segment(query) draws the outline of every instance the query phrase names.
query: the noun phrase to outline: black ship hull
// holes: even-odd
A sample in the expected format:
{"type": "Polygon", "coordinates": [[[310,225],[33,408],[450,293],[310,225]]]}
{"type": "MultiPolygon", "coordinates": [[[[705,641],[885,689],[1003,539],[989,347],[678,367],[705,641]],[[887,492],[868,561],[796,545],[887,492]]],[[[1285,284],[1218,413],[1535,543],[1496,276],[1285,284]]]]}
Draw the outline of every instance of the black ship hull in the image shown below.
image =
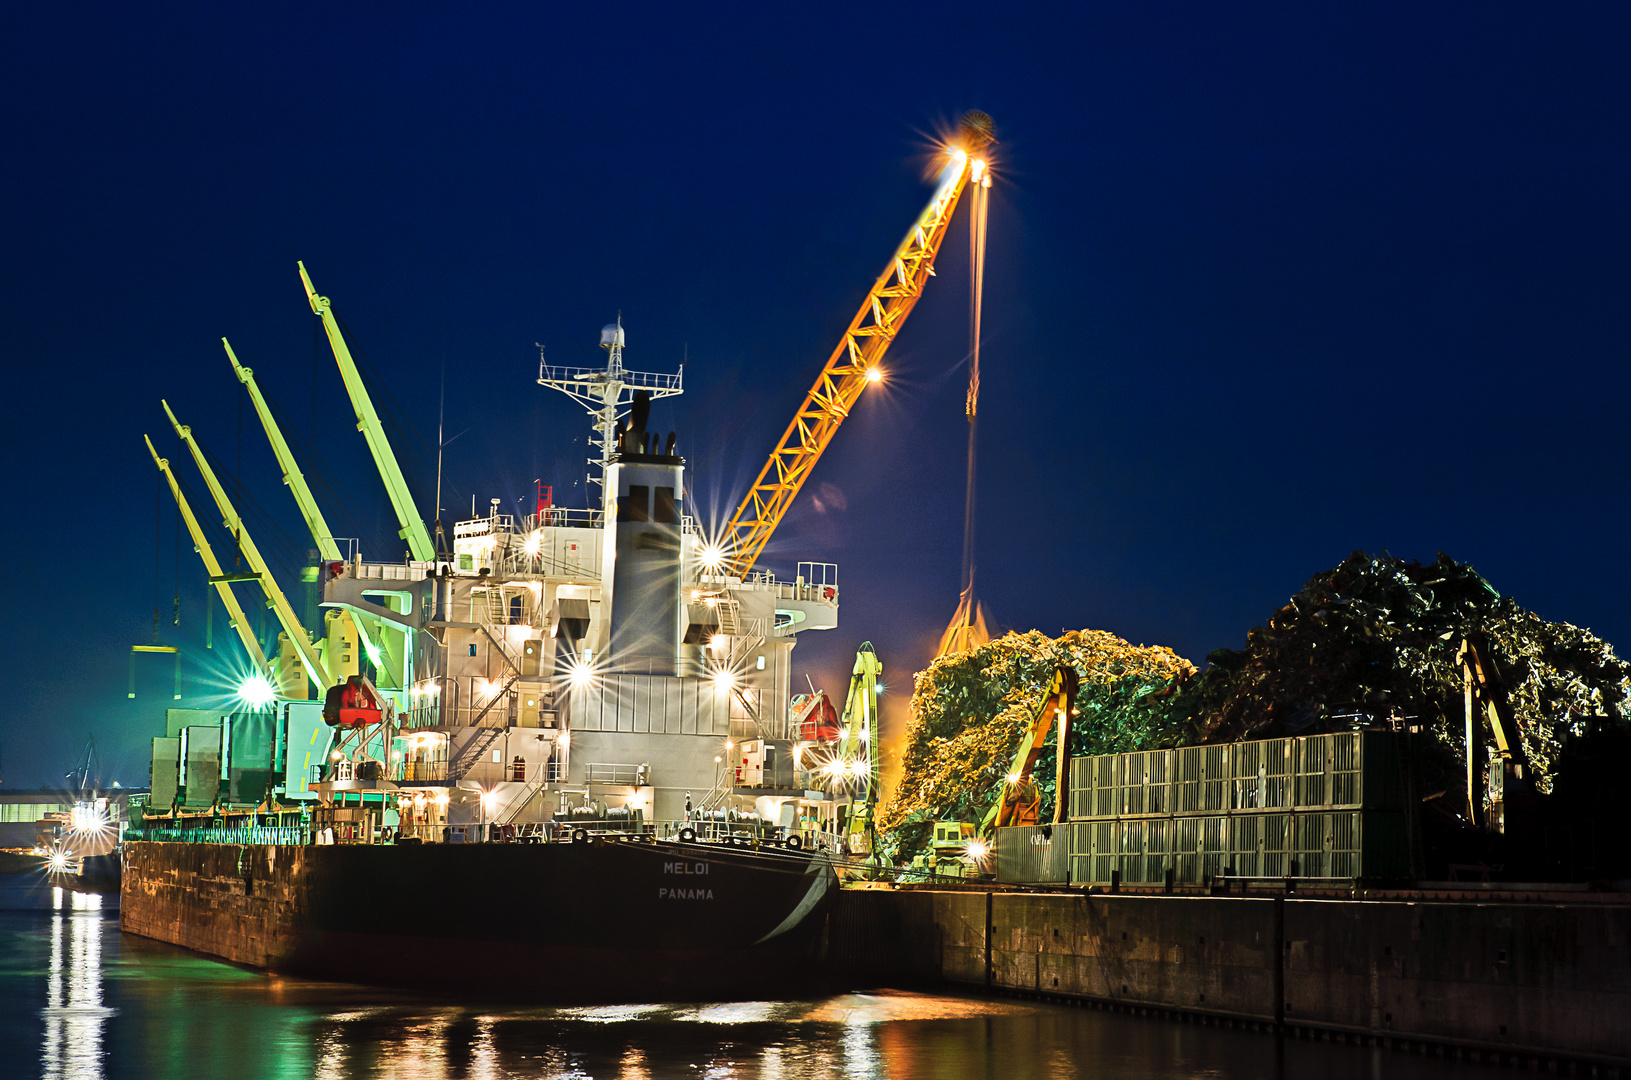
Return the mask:
{"type": "Polygon", "coordinates": [[[424,989],[524,996],[546,1001],[693,1000],[774,993],[782,996],[813,985],[813,947],[838,881],[824,855],[782,850],[757,851],[721,845],[602,840],[590,843],[279,847],[250,845],[128,843],[121,911],[125,929],[239,962],[306,977],[424,989]]]}

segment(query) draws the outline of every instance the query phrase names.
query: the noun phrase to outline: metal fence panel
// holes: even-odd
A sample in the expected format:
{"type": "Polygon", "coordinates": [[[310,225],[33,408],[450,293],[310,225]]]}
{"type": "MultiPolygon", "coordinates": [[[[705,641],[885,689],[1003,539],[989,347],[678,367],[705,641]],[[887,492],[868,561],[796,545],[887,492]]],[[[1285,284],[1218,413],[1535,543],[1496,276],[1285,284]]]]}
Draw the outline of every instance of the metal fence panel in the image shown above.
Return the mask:
{"type": "Polygon", "coordinates": [[[1057,829],[1050,825],[999,828],[996,832],[996,846],[997,881],[1005,883],[1028,884],[1067,882],[1070,877],[1070,836],[1065,826],[1057,829]]]}

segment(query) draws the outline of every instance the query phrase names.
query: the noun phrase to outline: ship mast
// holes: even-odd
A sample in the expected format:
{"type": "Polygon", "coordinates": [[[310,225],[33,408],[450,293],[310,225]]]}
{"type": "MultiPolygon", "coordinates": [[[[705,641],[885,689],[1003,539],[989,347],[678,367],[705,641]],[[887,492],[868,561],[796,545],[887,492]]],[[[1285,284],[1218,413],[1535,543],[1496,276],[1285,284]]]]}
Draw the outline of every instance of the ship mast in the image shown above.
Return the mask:
{"type": "Polygon", "coordinates": [[[599,467],[599,476],[590,476],[590,482],[602,486],[602,511],[608,511],[614,495],[606,488],[605,479],[616,444],[618,423],[629,414],[635,394],[643,389],[654,400],[683,394],[683,368],[675,375],[631,371],[624,368],[622,361],[625,336],[620,314],[617,321],[602,328],[600,345],[609,352],[605,369],[556,367],[545,363],[541,344],[538,384],[559,390],[583,405],[594,419],[590,445],[600,448],[599,456],[588,459],[587,464],[599,467]]]}

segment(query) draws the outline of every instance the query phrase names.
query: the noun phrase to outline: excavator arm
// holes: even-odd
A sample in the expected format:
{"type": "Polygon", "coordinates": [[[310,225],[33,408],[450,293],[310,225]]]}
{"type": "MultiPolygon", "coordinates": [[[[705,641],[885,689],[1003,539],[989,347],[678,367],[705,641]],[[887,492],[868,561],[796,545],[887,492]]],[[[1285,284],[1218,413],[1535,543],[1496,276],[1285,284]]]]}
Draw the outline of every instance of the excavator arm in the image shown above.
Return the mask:
{"type": "Polygon", "coordinates": [[[317,294],[302,262],[297,265],[312,310],[321,320],[355,411],[359,430],[364,436],[401,527],[398,535],[407,541],[411,557],[418,561],[432,561],[435,557],[435,549],[428,531],[414,504],[405,480],[328,299],[317,294]]]}
{"type": "MultiPolygon", "coordinates": [[[[999,795],[981,822],[979,836],[988,840],[997,827],[1036,824],[1039,819],[1039,799],[1031,775],[1037,758],[1057,723],[1060,760],[1060,776],[1063,777],[1069,726],[1078,687],[1078,677],[1074,668],[1061,664],[1055,671],[1045,696],[1034,715],[1030,727],[1018,748],[999,795]]],[[[1059,803],[1064,797],[1065,785],[1060,783],[1056,792],[1055,823],[1061,820],[1059,803]]]]}
{"type": "Polygon", "coordinates": [[[1486,789],[1491,798],[1489,825],[1499,831],[1506,832],[1512,808],[1524,806],[1526,791],[1526,760],[1515,715],[1482,635],[1473,633],[1464,638],[1457,655],[1464,681],[1466,759],[1468,806],[1471,821],[1478,823],[1485,816],[1480,793],[1478,760],[1481,741],[1477,737],[1480,721],[1488,722],[1495,745],[1497,761],[1490,763],[1491,773],[1486,789]]]}
{"type": "Polygon", "coordinates": [[[730,574],[741,578],[751,569],[825,449],[867,385],[882,381],[881,361],[921,295],[962,192],[969,180],[980,181],[986,164],[976,157],[990,141],[989,118],[971,124],[973,113],[964,126],[964,148],[954,149],[940,174],[934,194],[881,273],[727,527],[725,536],[730,574]]]}

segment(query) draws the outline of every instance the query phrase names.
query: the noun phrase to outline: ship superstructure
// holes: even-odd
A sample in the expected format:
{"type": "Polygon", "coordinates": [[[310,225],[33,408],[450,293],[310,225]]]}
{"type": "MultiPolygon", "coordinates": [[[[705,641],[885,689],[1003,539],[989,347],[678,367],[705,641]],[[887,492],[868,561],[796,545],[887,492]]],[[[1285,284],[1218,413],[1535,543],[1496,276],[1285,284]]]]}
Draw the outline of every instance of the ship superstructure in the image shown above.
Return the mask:
{"type": "Polygon", "coordinates": [[[677,436],[648,430],[651,399],[681,392],[680,377],[627,371],[622,364],[625,331],[619,322],[602,331],[603,367],[541,367],[539,381],[590,403],[600,446],[601,507],[556,507],[542,490],[530,515],[491,512],[453,524],[451,549],[432,559],[401,562],[333,561],[323,566],[323,603],[364,625],[389,624],[408,642],[394,723],[326,765],[315,789],[326,803],[344,805],[349,793],[397,790],[400,835],[442,839],[449,827],[505,825],[521,829],[559,821],[698,823],[734,819],[795,832],[833,819],[833,800],[809,781],[802,757],[810,743],[790,728],[791,652],[797,633],[837,626],[837,567],[828,563],[800,563],[791,582],[766,571],[731,577],[692,513],[677,436]]]}

